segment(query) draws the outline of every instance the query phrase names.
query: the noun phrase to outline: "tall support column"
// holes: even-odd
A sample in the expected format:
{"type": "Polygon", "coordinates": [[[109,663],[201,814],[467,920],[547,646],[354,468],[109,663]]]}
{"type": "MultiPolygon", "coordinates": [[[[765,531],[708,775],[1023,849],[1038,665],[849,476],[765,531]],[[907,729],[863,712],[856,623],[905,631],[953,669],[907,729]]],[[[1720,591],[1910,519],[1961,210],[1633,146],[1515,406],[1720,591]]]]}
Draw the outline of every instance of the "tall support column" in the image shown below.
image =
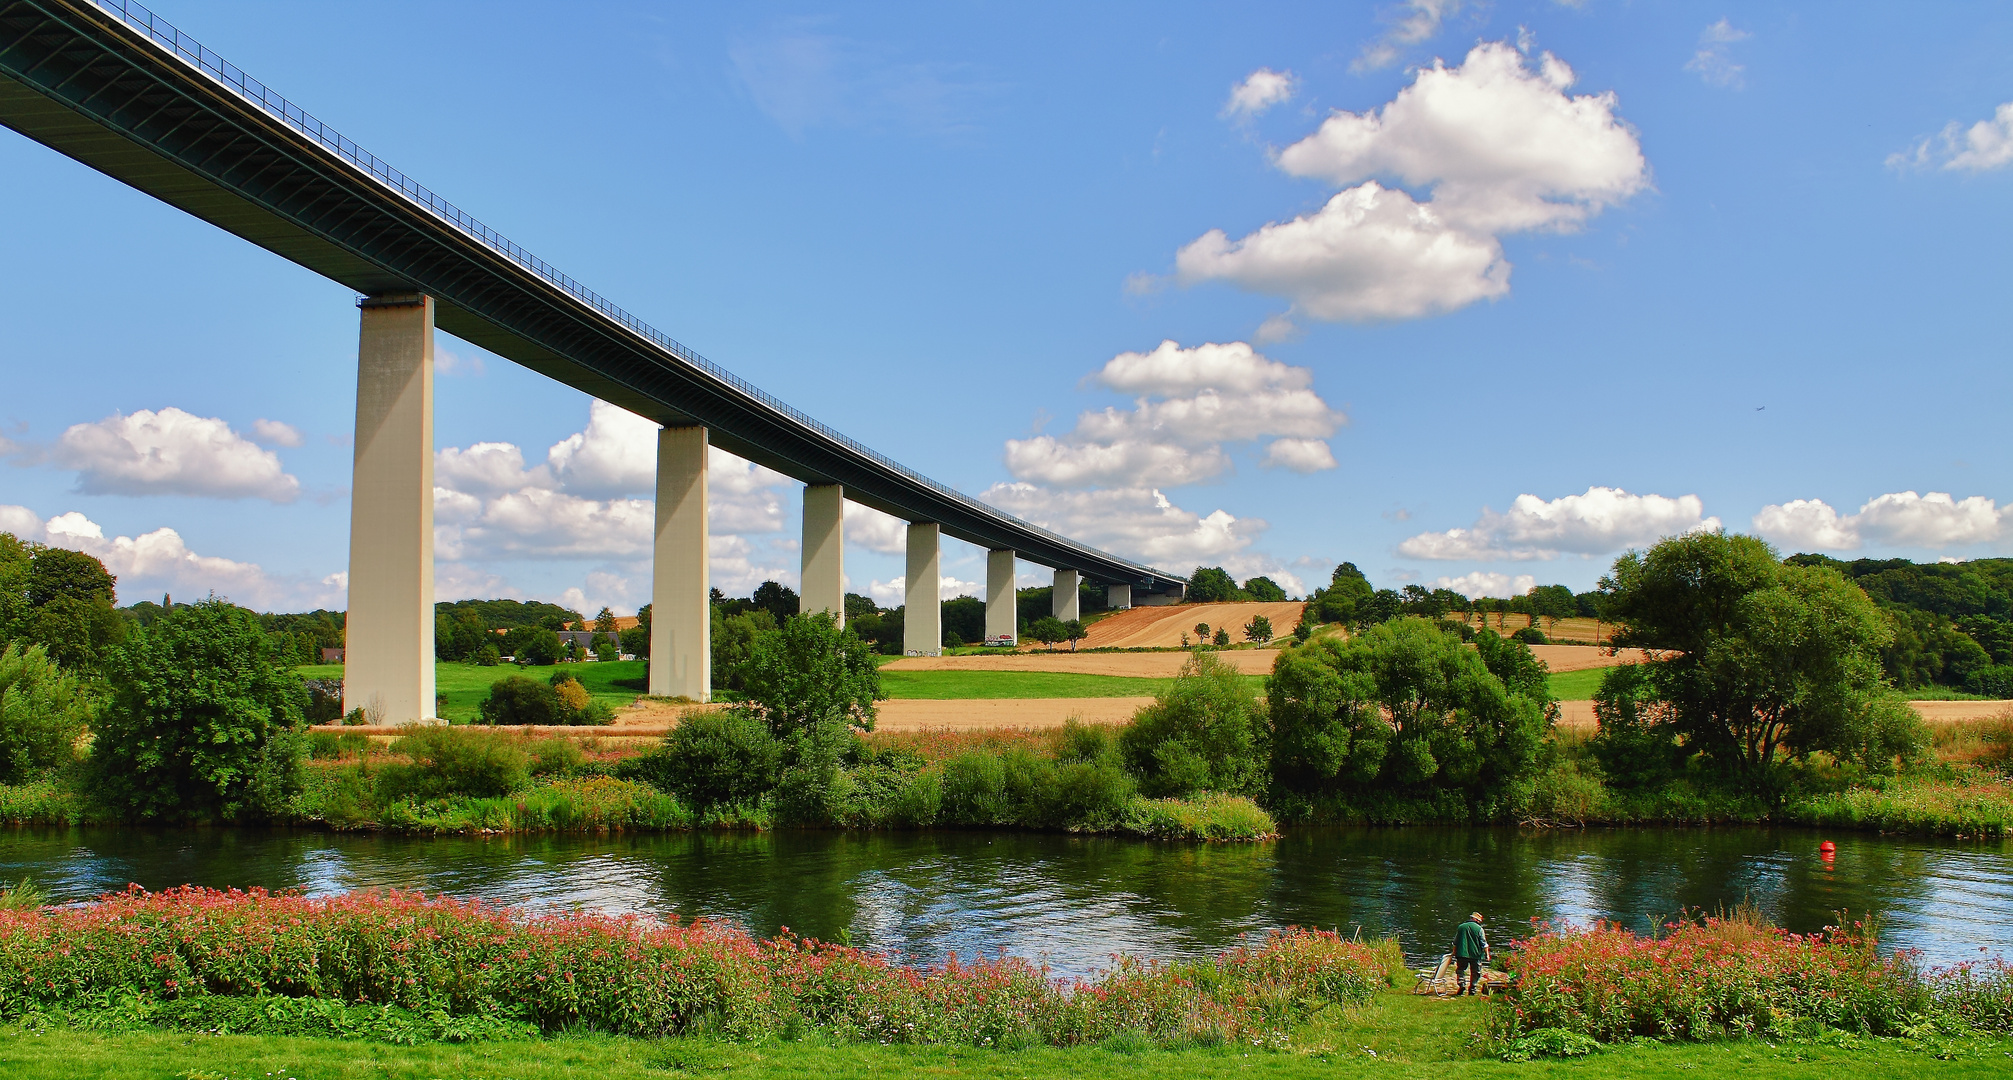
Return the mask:
{"type": "Polygon", "coordinates": [[[699,703],[710,700],[711,655],[707,509],[708,430],[701,426],[662,428],[658,437],[650,654],[647,683],[650,694],[688,698],[699,703]]]}
{"type": "Polygon", "coordinates": [[[1080,599],[1079,588],[1081,575],[1078,571],[1059,569],[1054,571],[1052,603],[1054,617],[1064,622],[1080,618],[1080,599]]]}
{"type": "Polygon", "coordinates": [[[942,641],[940,596],[940,526],[935,523],[910,523],[907,532],[907,555],[905,583],[904,650],[907,655],[940,655],[942,641]]]}
{"type": "Polygon", "coordinates": [[[344,702],[377,722],[391,724],[435,723],[433,516],[433,299],[422,295],[388,295],[360,300],[360,334],[345,646],[344,702]]]}
{"type": "Polygon", "coordinates": [[[843,487],[837,483],[805,486],[803,500],[803,531],[800,611],[805,614],[827,610],[835,615],[840,625],[844,624],[843,536],[843,487]]]}
{"type": "Polygon", "coordinates": [[[985,622],[985,636],[988,642],[1004,637],[1017,646],[1017,594],[1015,568],[1016,553],[1011,550],[993,550],[988,553],[987,572],[987,596],[985,622]]]}
{"type": "Polygon", "coordinates": [[[1107,589],[1107,607],[1116,610],[1128,610],[1132,607],[1131,590],[1132,586],[1128,584],[1110,584],[1107,589]]]}

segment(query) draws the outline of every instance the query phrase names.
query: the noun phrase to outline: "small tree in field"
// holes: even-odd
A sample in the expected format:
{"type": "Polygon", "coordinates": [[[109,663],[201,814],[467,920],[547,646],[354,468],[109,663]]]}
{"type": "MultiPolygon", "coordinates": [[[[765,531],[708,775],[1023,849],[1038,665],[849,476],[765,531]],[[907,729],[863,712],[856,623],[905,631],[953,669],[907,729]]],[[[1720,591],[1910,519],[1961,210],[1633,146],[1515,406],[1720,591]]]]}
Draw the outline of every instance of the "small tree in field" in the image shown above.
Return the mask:
{"type": "Polygon", "coordinates": [[[1231,643],[1229,634],[1227,629],[1219,627],[1214,632],[1212,643],[1217,646],[1227,646],[1231,643]]]}
{"type": "Polygon", "coordinates": [[[1254,617],[1245,627],[1243,632],[1246,640],[1254,643],[1263,644],[1270,641],[1275,634],[1269,618],[1261,614],[1254,617]]]}
{"type": "Polygon", "coordinates": [[[1054,645],[1068,639],[1062,622],[1052,616],[1046,616],[1032,622],[1025,633],[1029,638],[1048,647],[1052,651],[1054,645]]]}
{"type": "Polygon", "coordinates": [[[1086,624],[1080,619],[1071,619],[1062,624],[1063,637],[1072,645],[1072,652],[1076,651],[1077,643],[1087,636],[1088,629],[1086,624]]]}
{"type": "Polygon", "coordinates": [[[1211,627],[1205,622],[1199,622],[1194,626],[1194,631],[1198,639],[1204,641],[1208,640],[1211,634],[1211,627]]]}

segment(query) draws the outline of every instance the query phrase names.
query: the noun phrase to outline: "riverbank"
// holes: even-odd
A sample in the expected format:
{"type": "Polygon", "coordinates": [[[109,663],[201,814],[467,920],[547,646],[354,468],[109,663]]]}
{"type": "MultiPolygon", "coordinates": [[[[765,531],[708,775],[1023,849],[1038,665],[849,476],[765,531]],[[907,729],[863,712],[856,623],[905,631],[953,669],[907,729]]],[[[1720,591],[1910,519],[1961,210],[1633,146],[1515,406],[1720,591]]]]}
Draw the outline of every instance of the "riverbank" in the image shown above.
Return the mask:
{"type": "Polygon", "coordinates": [[[1786,1043],[1755,1038],[1691,1044],[1630,1043],[1581,1058],[1504,1062],[1488,1039],[1489,1005],[1477,999],[1442,1000],[1387,993],[1361,1009],[1326,1011],[1298,1030],[1294,1049],[1283,1051],[1232,1045],[1155,1050],[1123,1037],[1084,1047],[990,1050],[958,1046],[859,1045],[810,1039],[751,1043],[699,1037],[646,1040],[587,1034],[471,1044],[398,1045],[355,1039],[180,1032],[113,1024],[110,1030],[19,1023],[0,1026],[0,1068],[13,1080],[191,1080],[231,1080],[278,1076],[318,1080],[369,1080],[507,1076],[520,1080],[567,1080],[586,1075],[617,1079],[710,1076],[884,1080],[891,1076],[932,1076],[994,1080],[1079,1080],[1084,1077],[1152,1080],[1229,1077],[1304,1080],[1349,1076],[1430,1080],[1515,1080],[1585,1074],[1667,1080],[1738,1073],[1748,1080],[1799,1080],[1833,1074],[1869,1078],[1997,1079],[2013,1052],[2013,1039],[1945,1036],[1887,1039],[1851,1037],[1786,1043]]]}

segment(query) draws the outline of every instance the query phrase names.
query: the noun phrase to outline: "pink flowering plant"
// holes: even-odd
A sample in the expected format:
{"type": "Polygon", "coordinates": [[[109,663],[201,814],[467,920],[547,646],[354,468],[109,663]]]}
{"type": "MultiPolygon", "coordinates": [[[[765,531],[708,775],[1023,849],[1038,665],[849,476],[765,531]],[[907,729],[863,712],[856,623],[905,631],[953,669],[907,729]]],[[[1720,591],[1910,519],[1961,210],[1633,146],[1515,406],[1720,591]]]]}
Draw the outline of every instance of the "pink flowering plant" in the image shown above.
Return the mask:
{"type": "Polygon", "coordinates": [[[1042,966],[1006,956],[912,968],[870,951],[788,935],[762,941],[724,923],[539,913],[397,891],[323,897],[185,888],[153,893],[134,888],[85,905],[0,912],[0,1017],[128,1004],[137,1014],[217,1013],[202,1002],[255,1001],[405,1010],[447,1031],[458,1018],[653,1037],[704,1030],[735,1039],[784,1036],[812,1029],[853,1040],[1005,1046],[1082,1044],[1130,1030],[1161,1041],[1283,1043],[1292,1026],[1328,1003],[1358,1004],[1389,982],[1380,948],[1317,931],[1286,930],[1208,961],[1160,964],[1118,956],[1110,971],[1090,979],[1056,979],[1042,966]]]}
{"type": "Polygon", "coordinates": [[[1632,1037],[1673,1040],[1755,1035],[1785,1038],[1826,1028],[1876,1035],[1904,1034],[1929,1017],[1961,1029],[2013,1031],[2013,976],[2004,964],[1923,971],[1912,952],[1882,952],[1870,924],[1846,921],[1813,934],[1794,934],[1737,914],[1666,924],[1663,936],[1644,937],[1608,922],[1585,927],[1534,922],[1532,935],[1514,943],[1508,960],[1515,977],[1510,991],[1498,998],[1497,1030],[1510,1039],[1549,1028],[1608,1041],[1632,1037]]]}

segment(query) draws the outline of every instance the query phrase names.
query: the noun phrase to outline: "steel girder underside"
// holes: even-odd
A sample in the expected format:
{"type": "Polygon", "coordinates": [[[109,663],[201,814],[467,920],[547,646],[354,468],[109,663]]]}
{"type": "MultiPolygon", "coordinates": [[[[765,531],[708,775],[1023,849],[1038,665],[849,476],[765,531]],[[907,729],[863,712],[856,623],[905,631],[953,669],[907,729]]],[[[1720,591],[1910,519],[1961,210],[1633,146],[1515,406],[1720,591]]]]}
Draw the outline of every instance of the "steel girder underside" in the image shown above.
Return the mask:
{"type": "Polygon", "coordinates": [[[365,295],[422,292],[434,297],[441,329],[575,388],[666,425],[704,424],[714,445],[807,483],[841,483],[850,499],[913,522],[935,522],[956,538],[1145,593],[1180,592],[1182,580],[1054,534],[935,483],[830,430],[714,366],[557,274],[271,94],[264,108],[244,94],[269,92],[159,21],[150,32],[89,0],[0,0],[0,124],[365,295]]]}

